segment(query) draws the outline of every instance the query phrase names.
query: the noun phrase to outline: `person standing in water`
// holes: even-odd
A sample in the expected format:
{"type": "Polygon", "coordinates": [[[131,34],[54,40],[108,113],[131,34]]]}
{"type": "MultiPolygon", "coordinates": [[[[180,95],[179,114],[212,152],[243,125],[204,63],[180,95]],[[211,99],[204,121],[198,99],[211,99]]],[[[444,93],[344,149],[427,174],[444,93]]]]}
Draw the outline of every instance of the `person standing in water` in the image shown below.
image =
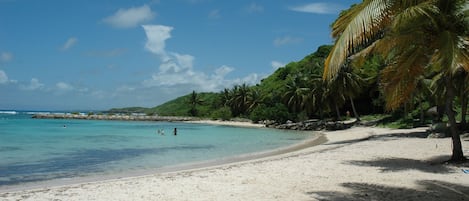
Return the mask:
{"type": "Polygon", "coordinates": [[[174,128],[174,134],[176,137],[177,133],[177,128],[174,128]]]}

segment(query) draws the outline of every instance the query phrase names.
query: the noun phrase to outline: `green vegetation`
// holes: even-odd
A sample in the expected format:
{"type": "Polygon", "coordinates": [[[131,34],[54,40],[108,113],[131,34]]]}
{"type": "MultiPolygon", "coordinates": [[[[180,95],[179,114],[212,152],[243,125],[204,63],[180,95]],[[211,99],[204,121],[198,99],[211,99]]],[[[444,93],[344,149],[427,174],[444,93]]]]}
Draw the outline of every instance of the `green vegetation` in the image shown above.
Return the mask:
{"type": "MultiPolygon", "coordinates": [[[[381,72],[381,82],[387,109],[392,110],[408,106],[419,105],[423,111],[423,103],[428,102],[443,108],[450,126],[453,145],[451,161],[460,161],[465,160],[463,153],[454,108],[457,99],[463,114],[461,120],[462,128],[466,126],[467,99],[469,62],[469,8],[467,0],[426,0],[406,1],[388,0],[390,1],[366,0],[343,12],[332,26],[332,34],[336,41],[325,63],[324,74],[325,79],[332,81],[338,79],[343,69],[347,69],[351,60],[365,60],[368,55],[377,54],[385,58],[385,67],[381,72]],[[434,85],[429,86],[432,81],[434,85]]],[[[423,114],[420,121],[424,121],[423,114]]],[[[410,119],[406,115],[403,119],[410,119]]]]}
{"type": "Polygon", "coordinates": [[[219,94],[215,93],[196,93],[194,90],[192,93],[175,99],[153,108],[147,109],[144,113],[151,114],[156,114],[162,116],[192,116],[191,111],[198,111],[196,116],[205,117],[210,117],[213,111],[217,110],[216,103],[219,98],[219,94]],[[197,101],[197,104],[194,105],[194,94],[197,101]]]}
{"type": "Polygon", "coordinates": [[[124,114],[137,113],[146,113],[148,109],[149,108],[139,107],[129,107],[127,108],[114,108],[107,111],[107,113],[120,113],[124,114]]]}
{"type": "Polygon", "coordinates": [[[151,109],[143,109],[144,113],[168,116],[194,116],[217,119],[248,118],[254,121],[271,120],[281,123],[313,119],[343,120],[352,116],[359,120],[369,121],[379,119],[376,123],[397,128],[407,128],[434,122],[447,121],[450,125],[453,143],[452,161],[464,160],[458,129],[467,129],[466,117],[468,100],[469,80],[469,6],[465,0],[442,0],[394,1],[366,0],[343,12],[332,26],[332,34],[335,39],[335,44],[322,46],[314,53],[297,62],[292,62],[281,68],[255,86],[237,85],[217,93],[192,93],[151,109]],[[432,115],[428,116],[426,111],[435,107],[432,115]]]}

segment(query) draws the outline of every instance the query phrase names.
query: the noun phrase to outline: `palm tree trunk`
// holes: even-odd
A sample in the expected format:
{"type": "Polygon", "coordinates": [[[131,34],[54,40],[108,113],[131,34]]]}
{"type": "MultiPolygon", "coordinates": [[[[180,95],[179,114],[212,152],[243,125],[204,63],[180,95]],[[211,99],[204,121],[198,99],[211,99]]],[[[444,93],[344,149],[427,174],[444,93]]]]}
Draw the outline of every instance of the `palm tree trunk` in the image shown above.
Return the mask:
{"type": "Polygon", "coordinates": [[[445,80],[446,88],[447,88],[446,93],[446,99],[445,110],[449,121],[452,140],[452,156],[450,160],[451,161],[461,161],[465,160],[462,149],[462,146],[460,137],[456,124],[455,112],[453,110],[453,101],[455,96],[454,89],[452,85],[452,79],[450,76],[446,76],[445,80]]]}
{"type": "Polygon", "coordinates": [[[466,118],[467,108],[468,100],[467,96],[463,93],[461,93],[461,123],[460,121],[461,125],[461,127],[464,131],[465,130],[467,126],[465,125],[467,125],[466,118]]]}
{"type": "Polygon", "coordinates": [[[423,106],[423,100],[421,100],[419,105],[420,109],[420,123],[422,126],[425,122],[425,114],[423,106]]]}
{"type": "Polygon", "coordinates": [[[355,117],[357,121],[361,121],[359,116],[356,110],[354,103],[353,98],[350,97],[350,100],[353,112],[355,117]]]}
{"type": "Polygon", "coordinates": [[[337,119],[338,117],[337,121],[340,121],[341,119],[340,111],[337,103],[333,104],[335,105],[336,115],[337,113],[337,119]]]}

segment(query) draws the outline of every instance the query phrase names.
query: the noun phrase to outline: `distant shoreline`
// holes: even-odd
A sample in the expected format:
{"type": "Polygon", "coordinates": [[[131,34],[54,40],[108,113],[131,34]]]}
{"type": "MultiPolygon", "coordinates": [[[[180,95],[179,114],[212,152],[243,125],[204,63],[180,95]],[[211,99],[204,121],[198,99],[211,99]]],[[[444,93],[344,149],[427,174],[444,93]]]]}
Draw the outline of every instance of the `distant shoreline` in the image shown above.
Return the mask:
{"type": "Polygon", "coordinates": [[[169,121],[167,122],[176,121],[197,121],[202,119],[195,117],[189,117],[167,116],[159,116],[137,115],[133,115],[115,114],[111,115],[105,114],[95,114],[91,115],[73,114],[65,113],[63,114],[34,114],[31,118],[42,119],[71,119],[94,120],[112,120],[135,121],[169,121]]]}
{"type": "Polygon", "coordinates": [[[197,117],[191,117],[169,116],[159,116],[137,115],[124,115],[120,114],[116,115],[110,115],[96,114],[92,115],[72,114],[67,113],[63,114],[34,114],[31,118],[40,119],[67,119],[90,120],[106,120],[129,121],[155,121],[176,122],[180,122],[201,124],[222,125],[226,126],[247,127],[251,127],[256,128],[267,127],[263,124],[257,124],[250,121],[233,121],[213,120],[205,119],[197,117]]]}

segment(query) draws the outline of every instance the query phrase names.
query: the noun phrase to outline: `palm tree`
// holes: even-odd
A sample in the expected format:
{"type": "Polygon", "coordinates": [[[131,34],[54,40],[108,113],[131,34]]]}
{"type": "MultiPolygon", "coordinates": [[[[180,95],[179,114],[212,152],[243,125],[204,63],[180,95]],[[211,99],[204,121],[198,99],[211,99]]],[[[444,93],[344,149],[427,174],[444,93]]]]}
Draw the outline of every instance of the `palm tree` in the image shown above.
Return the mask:
{"type": "Polygon", "coordinates": [[[294,77],[290,77],[288,82],[286,85],[286,91],[283,97],[284,101],[288,107],[292,112],[296,112],[296,113],[301,111],[304,109],[305,101],[307,93],[306,92],[310,90],[302,85],[301,80],[302,79],[297,76],[292,76],[294,77]]]}
{"type": "Polygon", "coordinates": [[[305,101],[306,103],[305,108],[310,114],[311,115],[315,112],[319,112],[320,119],[323,119],[324,113],[324,112],[328,110],[327,104],[325,104],[327,99],[328,90],[327,85],[327,81],[325,81],[319,76],[312,75],[310,81],[309,79],[309,83],[308,88],[310,89],[306,95],[306,99],[305,101]]]}
{"type": "MultiPolygon", "coordinates": [[[[353,100],[361,91],[361,88],[364,86],[365,82],[358,74],[351,72],[351,68],[342,68],[334,78],[329,83],[330,91],[334,91],[335,97],[341,97],[342,100],[349,99],[352,109],[354,115],[358,122],[360,119],[353,100]]],[[[339,119],[341,114],[337,111],[339,119]]]]}
{"type": "Polygon", "coordinates": [[[386,104],[388,109],[395,109],[409,100],[417,85],[416,77],[422,76],[426,69],[442,74],[446,88],[445,99],[445,112],[448,117],[452,136],[453,147],[451,161],[460,161],[465,160],[462,149],[459,133],[456,127],[456,121],[453,109],[453,102],[455,98],[454,75],[460,68],[469,71],[469,16],[467,0],[365,0],[341,14],[333,25],[332,35],[336,40],[335,44],[325,63],[324,79],[332,79],[343,67],[347,60],[366,55],[371,52],[377,52],[386,57],[387,65],[382,74],[382,83],[386,97],[386,104]]]}
{"type": "Polygon", "coordinates": [[[194,91],[193,91],[190,96],[188,102],[190,105],[190,109],[189,114],[190,112],[191,116],[197,116],[198,113],[197,106],[198,105],[202,104],[203,102],[199,97],[197,93],[194,91]]]}
{"type": "Polygon", "coordinates": [[[247,84],[243,84],[236,87],[235,86],[236,90],[234,93],[233,101],[236,106],[238,115],[245,114],[246,114],[248,108],[247,103],[249,102],[248,99],[250,89],[248,85],[247,84]]]}
{"type": "Polygon", "coordinates": [[[413,96],[418,102],[418,104],[420,111],[420,123],[422,126],[425,122],[425,111],[423,107],[423,105],[424,101],[430,99],[428,98],[432,98],[433,95],[430,88],[431,82],[431,80],[423,76],[421,76],[417,78],[417,83],[415,92],[413,96]]]}
{"type": "Polygon", "coordinates": [[[461,129],[466,130],[467,128],[466,114],[467,112],[468,98],[467,94],[469,90],[469,73],[465,71],[460,71],[455,77],[455,85],[458,95],[460,103],[461,109],[461,116],[460,125],[461,129]]]}
{"type": "Polygon", "coordinates": [[[263,96],[262,98],[261,93],[258,89],[254,88],[253,88],[248,91],[247,103],[246,101],[247,107],[247,111],[250,112],[252,111],[258,106],[262,103],[263,103],[263,96]]]}
{"type": "Polygon", "coordinates": [[[326,85],[327,89],[324,94],[325,102],[329,104],[330,107],[335,109],[336,115],[336,121],[340,121],[342,119],[340,114],[340,110],[339,107],[343,105],[345,103],[346,99],[345,94],[344,94],[342,89],[343,85],[341,85],[340,80],[340,78],[336,77],[333,78],[335,79],[328,80],[326,81],[326,85]]]}

